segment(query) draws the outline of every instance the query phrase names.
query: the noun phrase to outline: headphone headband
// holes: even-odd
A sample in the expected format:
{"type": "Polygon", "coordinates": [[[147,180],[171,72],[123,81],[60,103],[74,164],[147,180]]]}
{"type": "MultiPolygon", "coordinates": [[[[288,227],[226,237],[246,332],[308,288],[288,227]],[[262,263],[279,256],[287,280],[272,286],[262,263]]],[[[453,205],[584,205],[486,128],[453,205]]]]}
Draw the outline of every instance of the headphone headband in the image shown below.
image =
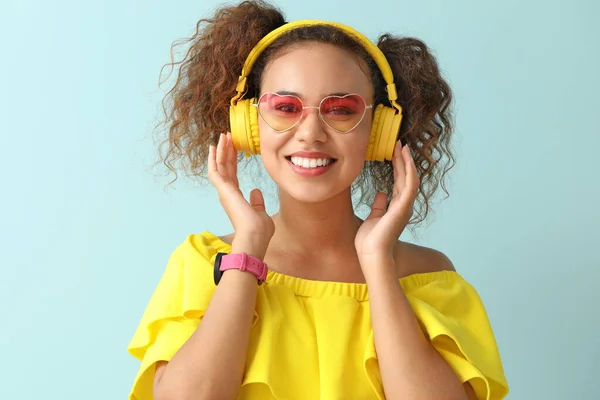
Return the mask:
{"type": "Polygon", "coordinates": [[[274,30],[261,39],[249,54],[244,64],[241,75],[238,80],[236,88],[237,93],[231,101],[232,106],[236,105],[238,100],[242,98],[247,89],[246,81],[254,64],[265,49],[269,46],[279,37],[288,32],[301,27],[318,26],[316,25],[330,26],[340,30],[350,36],[362,46],[374,60],[380,70],[387,85],[386,88],[388,98],[393,106],[400,113],[402,108],[396,103],[397,93],[392,70],[385,56],[380,49],[365,36],[351,27],[339,23],[316,20],[301,20],[286,24],[274,30]]]}

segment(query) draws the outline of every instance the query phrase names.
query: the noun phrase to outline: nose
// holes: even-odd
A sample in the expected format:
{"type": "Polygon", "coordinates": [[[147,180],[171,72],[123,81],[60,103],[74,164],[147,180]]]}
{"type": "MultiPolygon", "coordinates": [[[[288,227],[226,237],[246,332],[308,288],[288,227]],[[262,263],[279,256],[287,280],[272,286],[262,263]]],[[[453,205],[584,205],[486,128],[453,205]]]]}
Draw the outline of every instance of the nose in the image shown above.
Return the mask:
{"type": "Polygon", "coordinates": [[[299,123],[295,131],[295,138],[300,141],[311,143],[319,141],[320,142],[326,141],[327,135],[324,125],[319,116],[319,111],[318,107],[305,107],[302,119],[299,123]]]}

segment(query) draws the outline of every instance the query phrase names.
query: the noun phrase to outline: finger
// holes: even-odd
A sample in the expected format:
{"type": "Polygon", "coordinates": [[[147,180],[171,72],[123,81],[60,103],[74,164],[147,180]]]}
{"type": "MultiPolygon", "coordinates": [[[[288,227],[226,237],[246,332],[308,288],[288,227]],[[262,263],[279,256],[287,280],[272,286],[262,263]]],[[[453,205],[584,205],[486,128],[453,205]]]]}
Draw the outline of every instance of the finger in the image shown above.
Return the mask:
{"type": "Polygon", "coordinates": [[[233,151],[237,154],[237,149],[235,147],[234,142],[233,144],[232,134],[229,130],[227,133],[227,137],[231,140],[231,146],[233,151]]]}
{"type": "Polygon", "coordinates": [[[370,214],[368,215],[367,219],[382,217],[385,214],[386,210],[387,195],[383,192],[379,192],[375,197],[372,205],[370,214]]]}
{"type": "Polygon", "coordinates": [[[403,148],[400,141],[397,141],[394,146],[394,148],[392,156],[392,160],[391,160],[394,167],[394,181],[396,181],[397,177],[397,170],[396,166],[398,153],[400,153],[403,148]]]}
{"type": "Polygon", "coordinates": [[[412,196],[416,195],[419,185],[420,184],[416,167],[414,160],[407,145],[404,156],[404,164],[406,171],[406,189],[408,193],[412,196]]]}
{"type": "Polygon", "coordinates": [[[218,168],[216,158],[217,160],[217,146],[211,145],[209,148],[209,161],[208,178],[218,190],[226,183],[224,177],[220,173],[218,168]]]}
{"type": "Polygon", "coordinates": [[[212,182],[212,177],[214,177],[214,175],[218,173],[217,170],[217,161],[216,156],[215,154],[217,150],[216,147],[211,144],[208,148],[208,176],[212,182]]]}
{"type": "Polygon", "coordinates": [[[227,148],[228,156],[227,165],[228,171],[228,175],[236,185],[238,185],[237,174],[237,155],[230,132],[227,133],[228,144],[227,148]]]}
{"type": "Polygon", "coordinates": [[[262,193],[259,189],[253,189],[250,193],[250,203],[251,205],[255,210],[260,211],[266,212],[264,201],[264,199],[262,193]]]}
{"type": "Polygon", "coordinates": [[[393,154],[392,161],[394,169],[394,185],[397,192],[401,192],[405,186],[406,182],[406,170],[404,160],[403,161],[405,151],[408,147],[407,145],[402,147],[401,143],[402,142],[398,141],[393,154]]]}
{"type": "Polygon", "coordinates": [[[230,172],[231,170],[230,166],[230,162],[229,139],[227,135],[223,135],[223,161],[224,173],[227,180],[231,180],[231,176],[230,172]]]}
{"type": "Polygon", "coordinates": [[[216,162],[217,170],[221,176],[227,179],[226,158],[225,160],[226,152],[225,154],[226,136],[221,134],[217,145],[216,154],[216,162]]]}

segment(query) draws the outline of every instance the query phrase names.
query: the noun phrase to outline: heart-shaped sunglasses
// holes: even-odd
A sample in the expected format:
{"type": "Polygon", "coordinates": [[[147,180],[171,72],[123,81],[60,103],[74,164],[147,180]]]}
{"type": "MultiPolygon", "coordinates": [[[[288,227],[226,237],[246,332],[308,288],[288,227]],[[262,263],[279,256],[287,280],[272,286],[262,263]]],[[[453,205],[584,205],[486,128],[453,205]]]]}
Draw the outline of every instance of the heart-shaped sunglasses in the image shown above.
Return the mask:
{"type": "Polygon", "coordinates": [[[262,95],[254,106],[258,107],[258,113],[265,123],[275,131],[280,133],[285,132],[295,127],[303,118],[305,109],[317,109],[319,117],[323,123],[335,131],[341,133],[348,133],[358,126],[363,119],[367,109],[373,108],[373,105],[367,105],[363,97],[357,94],[331,95],[323,98],[318,106],[305,106],[300,98],[293,95],[272,93],[268,92],[262,95]]]}

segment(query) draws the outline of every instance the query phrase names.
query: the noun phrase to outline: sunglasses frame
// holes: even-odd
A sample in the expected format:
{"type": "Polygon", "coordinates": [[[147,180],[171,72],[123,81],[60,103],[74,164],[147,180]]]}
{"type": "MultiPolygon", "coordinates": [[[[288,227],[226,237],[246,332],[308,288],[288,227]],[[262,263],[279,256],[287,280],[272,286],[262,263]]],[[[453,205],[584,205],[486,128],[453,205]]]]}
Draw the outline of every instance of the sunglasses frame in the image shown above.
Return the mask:
{"type": "Polygon", "coordinates": [[[338,133],[343,134],[349,133],[357,127],[363,121],[367,109],[373,109],[373,104],[367,104],[365,99],[360,94],[354,93],[350,93],[342,96],[332,95],[324,97],[320,102],[318,106],[305,106],[301,99],[297,96],[289,94],[284,95],[272,92],[266,92],[261,95],[256,103],[252,103],[253,106],[257,107],[257,111],[261,119],[273,130],[278,133],[284,133],[296,127],[303,119],[305,115],[304,112],[305,109],[317,109],[319,118],[327,127],[338,133]],[[344,98],[349,96],[358,96],[363,102],[365,106],[363,113],[360,119],[353,127],[346,131],[341,131],[333,127],[326,122],[321,112],[321,106],[326,99],[332,98],[344,98]],[[272,127],[261,114],[259,105],[262,99],[266,95],[275,95],[281,97],[293,97],[297,99],[302,106],[302,111],[299,119],[290,127],[284,130],[278,130],[272,127]]]}

